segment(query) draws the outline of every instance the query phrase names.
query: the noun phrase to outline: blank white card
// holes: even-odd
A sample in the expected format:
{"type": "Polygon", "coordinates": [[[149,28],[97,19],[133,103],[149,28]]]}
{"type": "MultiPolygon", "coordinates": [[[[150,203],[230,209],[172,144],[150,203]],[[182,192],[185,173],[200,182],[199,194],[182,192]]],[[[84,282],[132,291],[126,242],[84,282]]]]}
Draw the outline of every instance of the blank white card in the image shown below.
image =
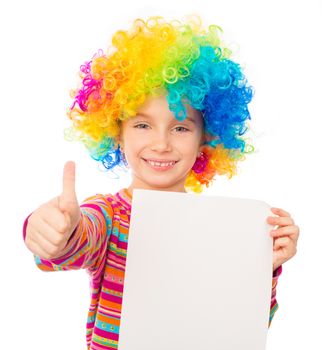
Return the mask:
{"type": "Polygon", "coordinates": [[[268,204],[260,200],[220,197],[183,193],[146,190],[134,190],[133,194],[121,319],[119,334],[119,350],[265,350],[272,288],[272,263],[273,241],[268,232],[273,227],[266,222],[266,218],[272,214],[268,204]]]}

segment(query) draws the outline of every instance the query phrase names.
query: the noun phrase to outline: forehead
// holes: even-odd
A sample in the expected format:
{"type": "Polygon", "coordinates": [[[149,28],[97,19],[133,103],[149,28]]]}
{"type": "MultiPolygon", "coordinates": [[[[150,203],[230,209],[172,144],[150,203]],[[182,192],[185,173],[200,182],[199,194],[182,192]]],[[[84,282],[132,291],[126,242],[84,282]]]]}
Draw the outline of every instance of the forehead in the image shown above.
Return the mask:
{"type": "MultiPolygon", "coordinates": [[[[149,97],[145,102],[137,111],[136,117],[154,118],[167,117],[171,120],[172,119],[176,119],[174,113],[169,109],[168,102],[165,95],[155,97],[149,97]]],[[[186,110],[187,115],[185,119],[197,124],[201,122],[202,124],[202,113],[199,111],[191,107],[188,103],[184,103],[186,110]]]]}

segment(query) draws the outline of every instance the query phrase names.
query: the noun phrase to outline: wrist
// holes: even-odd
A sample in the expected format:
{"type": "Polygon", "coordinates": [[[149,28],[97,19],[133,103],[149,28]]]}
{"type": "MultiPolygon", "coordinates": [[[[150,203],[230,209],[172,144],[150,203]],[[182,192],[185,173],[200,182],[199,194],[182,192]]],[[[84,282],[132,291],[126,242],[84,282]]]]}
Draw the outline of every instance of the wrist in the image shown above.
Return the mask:
{"type": "Polygon", "coordinates": [[[282,265],[281,265],[274,270],[273,271],[273,277],[275,278],[280,276],[282,272],[283,268],[282,269],[282,265]]]}

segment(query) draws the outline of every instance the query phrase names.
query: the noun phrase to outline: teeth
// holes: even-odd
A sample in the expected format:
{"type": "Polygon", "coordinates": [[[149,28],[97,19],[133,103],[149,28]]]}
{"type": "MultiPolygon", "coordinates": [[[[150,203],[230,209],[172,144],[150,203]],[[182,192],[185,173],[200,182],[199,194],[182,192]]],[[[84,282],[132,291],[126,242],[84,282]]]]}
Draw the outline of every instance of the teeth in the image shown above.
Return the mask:
{"type": "Polygon", "coordinates": [[[161,162],[163,163],[151,161],[148,160],[149,163],[153,166],[165,167],[171,165],[172,165],[176,162],[171,162],[167,163],[161,162]]]}

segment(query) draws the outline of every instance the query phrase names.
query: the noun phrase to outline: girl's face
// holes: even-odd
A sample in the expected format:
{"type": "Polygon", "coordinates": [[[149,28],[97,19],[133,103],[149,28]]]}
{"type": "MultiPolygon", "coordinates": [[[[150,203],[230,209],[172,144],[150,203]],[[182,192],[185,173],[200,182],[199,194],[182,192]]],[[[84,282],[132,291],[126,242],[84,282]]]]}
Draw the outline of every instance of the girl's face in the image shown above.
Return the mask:
{"type": "Polygon", "coordinates": [[[201,112],[194,109],[190,105],[185,105],[187,112],[187,118],[183,121],[178,121],[168,107],[168,103],[165,96],[158,97],[150,97],[146,102],[138,111],[136,116],[128,120],[122,122],[121,129],[120,144],[123,150],[126,159],[132,171],[132,183],[128,189],[131,194],[134,188],[182,192],[185,192],[184,186],[185,180],[190,171],[193,166],[203,142],[203,120],[201,112]]]}

